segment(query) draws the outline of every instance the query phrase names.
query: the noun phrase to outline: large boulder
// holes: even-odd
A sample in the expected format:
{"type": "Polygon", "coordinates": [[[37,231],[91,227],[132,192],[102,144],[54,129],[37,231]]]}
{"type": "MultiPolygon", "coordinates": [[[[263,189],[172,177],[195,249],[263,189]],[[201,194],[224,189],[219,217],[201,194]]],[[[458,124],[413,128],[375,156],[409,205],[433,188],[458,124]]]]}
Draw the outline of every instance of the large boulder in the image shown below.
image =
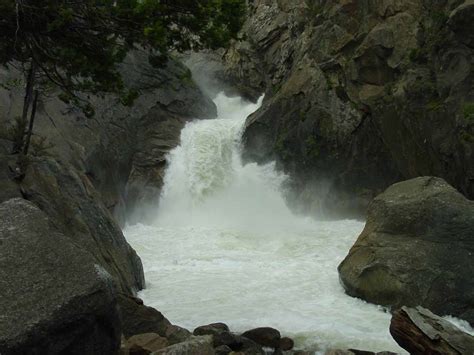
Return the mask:
{"type": "Polygon", "coordinates": [[[95,262],[107,271],[113,278],[118,289],[123,293],[132,294],[144,287],[144,276],[140,258],[127,242],[120,229],[87,175],[68,164],[62,163],[51,157],[29,157],[24,166],[25,176],[19,183],[19,188],[23,197],[32,202],[48,215],[54,225],[73,243],[86,251],[95,258],[95,262]]]}
{"type": "Polygon", "coordinates": [[[395,307],[421,305],[441,315],[452,315],[465,319],[474,325],[474,277],[474,202],[467,199],[442,179],[433,177],[420,177],[393,185],[371,202],[366,225],[358,239],[338,268],[341,281],[348,294],[381,305],[395,307]]]}
{"type": "Polygon", "coordinates": [[[60,232],[51,222],[47,215],[30,202],[16,197],[0,204],[0,347],[1,355],[24,354],[116,354],[120,344],[120,321],[116,301],[115,285],[111,276],[95,259],[93,255],[60,232]]]}

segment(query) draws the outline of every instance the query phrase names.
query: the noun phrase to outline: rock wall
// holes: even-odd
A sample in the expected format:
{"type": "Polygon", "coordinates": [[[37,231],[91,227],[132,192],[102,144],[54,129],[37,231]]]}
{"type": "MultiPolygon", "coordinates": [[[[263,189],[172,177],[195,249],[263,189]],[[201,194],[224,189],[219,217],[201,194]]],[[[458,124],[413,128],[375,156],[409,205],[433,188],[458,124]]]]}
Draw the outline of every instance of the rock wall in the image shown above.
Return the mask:
{"type": "Polygon", "coordinates": [[[144,287],[144,277],[140,259],[126,241],[117,222],[123,222],[126,215],[131,216],[136,203],[155,202],[159,196],[165,164],[165,154],[179,143],[180,130],[188,119],[215,117],[216,109],[211,100],[199,90],[186,67],[176,60],[170,60],[166,68],[156,69],[149,65],[147,53],[137,50],[128,56],[122,66],[125,83],[142,94],[131,107],[124,106],[113,96],[88,96],[96,112],[92,118],[85,117],[83,113],[58,99],[57,92],[53,89],[41,96],[29,156],[21,159],[16,155],[12,155],[11,128],[15,118],[21,114],[23,89],[14,68],[2,68],[0,74],[1,81],[4,85],[0,91],[0,202],[17,197],[29,200],[45,212],[55,226],[78,247],[88,252],[95,258],[96,262],[114,277],[118,289],[129,295],[144,287]]]}
{"type": "Polygon", "coordinates": [[[255,0],[249,2],[250,16],[244,27],[241,41],[235,43],[224,55],[226,74],[230,81],[239,82],[249,96],[255,97],[264,90],[266,95],[262,108],[249,118],[244,136],[246,159],[262,162],[277,158],[281,167],[292,176],[296,198],[312,211],[324,210],[353,215],[363,214],[369,201],[393,182],[422,175],[440,175],[470,198],[474,198],[474,150],[473,27],[474,5],[472,1],[387,0],[381,1],[255,0]]]}
{"type": "MultiPolygon", "coordinates": [[[[80,110],[72,108],[57,98],[57,93],[53,91],[42,98],[39,104],[33,139],[33,154],[53,156],[62,163],[69,164],[86,175],[101,195],[103,201],[109,210],[113,212],[119,221],[123,221],[126,215],[131,215],[137,202],[146,203],[150,197],[155,198],[159,196],[165,165],[165,156],[168,151],[179,143],[180,130],[187,120],[198,118],[211,118],[216,116],[216,108],[212,101],[198,89],[192,78],[190,71],[182,64],[176,60],[171,60],[165,68],[157,69],[149,66],[147,52],[137,50],[129,55],[122,65],[122,73],[127,86],[139,92],[140,96],[131,107],[123,106],[116,97],[106,96],[88,96],[96,112],[92,118],[86,118],[80,110]]],[[[21,113],[23,92],[20,84],[12,87],[0,89],[0,125],[5,126],[21,113]]],[[[0,70],[0,76],[3,83],[15,83],[18,77],[12,68],[0,70]]]]}

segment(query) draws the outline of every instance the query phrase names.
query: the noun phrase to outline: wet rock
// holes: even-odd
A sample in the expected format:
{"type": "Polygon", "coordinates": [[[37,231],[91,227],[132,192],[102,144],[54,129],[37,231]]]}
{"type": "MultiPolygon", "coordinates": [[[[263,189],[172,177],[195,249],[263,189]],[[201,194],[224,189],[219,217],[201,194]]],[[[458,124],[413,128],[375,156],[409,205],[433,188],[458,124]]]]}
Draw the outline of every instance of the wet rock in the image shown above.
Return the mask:
{"type": "Polygon", "coordinates": [[[105,270],[89,252],[75,243],[55,226],[45,213],[32,203],[23,199],[17,198],[0,203],[0,243],[1,247],[0,268],[0,315],[0,354],[116,354],[120,345],[120,320],[113,277],[105,270]]]}
{"type": "Polygon", "coordinates": [[[390,333],[400,346],[412,354],[445,354],[449,355],[474,354],[474,337],[466,333],[446,320],[421,307],[411,308],[403,307],[393,314],[390,327],[390,333]]]}
{"type": "Polygon", "coordinates": [[[166,338],[161,337],[155,333],[146,333],[142,334],[135,335],[127,339],[125,347],[120,350],[124,353],[128,352],[131,355],[147,355],[153,352],[164,348],[168,346],[168,342],[166,338]]]}
{"type": "Polygon", "coordinates": [[[393,185],[375,199],[370,206],[366,226],[347,256],[339,266],[340,279],[348,294],[375,303],[396,308],[406,305],[411,306],[423,305],[442,315],[452,315],[466,320],[474,325],[474,311],[472,307],[474,296],[474,265],[472,257],[474,253],[474,202],[467,199],[442,179],[433,177],[420,177],[393,185]]]}
{"type": "Polygon", "coordinates": [[[166,327],[165,336],[168,340],[170,344],[171,345],[185,341],[192,336],[192,333],[186,329],[178,326],[176,325],[170,325],[166,327]]]}
{"type": "Polygon", "coordinates": [[[282,337],[280,340],[279,344],[279,348],[284,351],[287,351],[293,349],[294,345],[294,343],[293,339],[286,337],[282,337]]]}
{"type": "Polygon", "coordinates": [[[232,350],[229,346],[223,345],[221,345],[217,347],[216,346],[214,350],[216,355],[227,355],[232,352],[232,350]]]}
{"type": "Polygon", "coordinates": [[[181,355],[185,354],[194,355],[214,355],[215,353],[212,344],[212,336],[200,336],[198,337],[194,336],[183,342],[169,346],[163,349],[157,351],[152,354],[155,355],[181,355]]]}
{"type": "Polygon", "coordinates": [[[261,327],[259,328],[252,329],[242,333],[242,337],[247,338],[263,346],[274,348],[279,348],[281,336],[279,331],[273,328],[269,327],[261,327]]]}
{"type": "Polygon", "coordinates": [[[200,326],[196,328],[193,332],[193,334],[197,336],[202,335],[211,335],[218,334],[224,332],[229,332],[229,328],[226,324],[222,323],[211,323],[211,324],[200,326]]]}
{"type": "Polygon", "coordinates": [[[153,308],[143,305],[143,302],[139,299],[120,294],[118,298],[118,302],[122,318],[122,331],[126,338],[131,337],[135,335],[147,333],[154,333],[158,334],[162,337],[167,337],[167,329],[171,324],[160,312],[153,308]]]}

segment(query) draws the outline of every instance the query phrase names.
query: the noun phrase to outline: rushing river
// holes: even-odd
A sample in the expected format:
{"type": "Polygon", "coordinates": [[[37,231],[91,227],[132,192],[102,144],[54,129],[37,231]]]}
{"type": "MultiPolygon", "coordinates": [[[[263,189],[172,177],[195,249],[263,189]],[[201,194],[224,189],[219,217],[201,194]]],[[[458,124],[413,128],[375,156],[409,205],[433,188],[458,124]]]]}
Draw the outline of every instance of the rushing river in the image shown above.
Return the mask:
{"type": "Polygon", "coordinates": [[[323,222],[293,215],[286,206],[280,189],[287,177],[276,172],[273,165],[242,164],[240,157],[240,140],[246,117],[258,108],[261,103],[253,104],[219,94],[215,100],[218,110],[218,118],[211,120],[197,120],[186,125],[181,134],[181,145],[170,153],[163,191],[152,223],[128,226],[123,232],[143,260],[147,287],[140,295],[146,303],[160,310],[172,322],[190,329],[200,325],[218,321],[226,322],[235,332],[259,326],[271,326],[294,338],[297,346],[319,350],[327,348],[356,348],[375,351],[401,351],[389,334],[390,315],[378,307],[345,295],[338,279],[337,267],[363,228],[363,223],[349,220],[323,222]]]}

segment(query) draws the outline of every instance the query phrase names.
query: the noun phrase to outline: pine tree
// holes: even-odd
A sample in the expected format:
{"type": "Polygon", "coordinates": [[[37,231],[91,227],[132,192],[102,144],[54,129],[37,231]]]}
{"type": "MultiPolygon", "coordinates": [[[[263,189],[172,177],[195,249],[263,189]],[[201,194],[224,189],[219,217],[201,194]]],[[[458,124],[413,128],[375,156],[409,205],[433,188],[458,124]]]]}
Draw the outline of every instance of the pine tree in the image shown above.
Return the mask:
{"type": "Polygon", "coordinates": [[[182,51],[207,47],[216,48],[223,46],[236,36],[243,22],[245,11],[245,0],[0,0],[0,65],[17,65],[25,75],[25,92],[22,116],[20,122],[28,122],[25,135],[15,149],[27,155],[39,95],[45,87],[53,85],[61,90],[61,99],[82,108],[86,115],[93,115],[93,109],[80,93],[116,93],[124,104],[130,104],[138,94],[125,87],[117,67],[129,51],[139,46],[149,50],[151,64],[164,65],[171,50],[182,51]]]}

